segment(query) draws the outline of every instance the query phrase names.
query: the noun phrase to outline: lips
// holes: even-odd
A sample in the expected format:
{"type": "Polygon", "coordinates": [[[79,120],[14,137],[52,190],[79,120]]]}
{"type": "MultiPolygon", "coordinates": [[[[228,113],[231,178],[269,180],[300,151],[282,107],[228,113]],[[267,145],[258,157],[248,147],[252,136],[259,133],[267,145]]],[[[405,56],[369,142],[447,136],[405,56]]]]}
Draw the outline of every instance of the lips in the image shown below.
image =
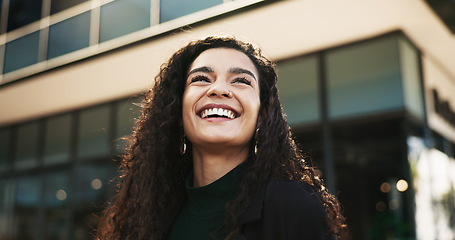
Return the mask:
{"type": "Polygon", "coordinates": [[[229,106],[225,105],[218,105],[210,104],[205,106],[199,111],[198,116],[204,119],[207,118],[221,118],[234,119],[238,117],[239,115],[236,111],[229,106]]]}

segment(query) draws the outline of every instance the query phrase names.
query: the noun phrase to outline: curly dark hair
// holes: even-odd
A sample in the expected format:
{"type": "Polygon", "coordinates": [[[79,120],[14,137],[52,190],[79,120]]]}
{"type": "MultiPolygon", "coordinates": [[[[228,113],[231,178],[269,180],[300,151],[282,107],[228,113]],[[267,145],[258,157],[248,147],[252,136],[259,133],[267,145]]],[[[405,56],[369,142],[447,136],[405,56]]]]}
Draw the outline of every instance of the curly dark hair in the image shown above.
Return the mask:
{"type": "MultiPolygon", "coordinates": [[[[185,194],[184,181],[192,169],[192,154],[181,155],[179,149],[183,133],[182,118],[182,101],[188,70],[193,61],[205,50],[215,48],[228,48],[240,51],[247,55],[255,65],[259,73],[260,101],[260,120],[258,124],[259,130],[251,143],[249,161],[243,176],[236,198],[225,205],[226,218],[221,230],[229,240],[239,232],[239,220],[242,213],[247,206],[252,195],[262,183],[271,178],[287,179],[307,182],[319,191],[321,199],[326,210],[329,232],[339,235],[347,228],[337,199],[327,191],[322,181],[315,173],[313,167],[308,165],[293,139],[288,125],[285,119],[278,96],[276,71],[273,63],[263,56],[260,50],[252,45],[238,40],[232,37],[210,37],[191,42],[173,54],[169,61],[161,66],[161,72],[156,76],[154,86],[146,93],[142,103],[143,109],[131,137],[131,144],[121,162],[121,180],[118,185],[118,192],[112,204],[106,208],[101,217],[96,236],[97,239],[123,239],[127,240],[148,239],[163,239],[166,233],[161,228],[166,215],[185,194]],[[255,142],[257,142],[257,154],[252,154],[255,142]]],[[[189,142],[187,152],[191,153],[191,144],[189,142]]]]}

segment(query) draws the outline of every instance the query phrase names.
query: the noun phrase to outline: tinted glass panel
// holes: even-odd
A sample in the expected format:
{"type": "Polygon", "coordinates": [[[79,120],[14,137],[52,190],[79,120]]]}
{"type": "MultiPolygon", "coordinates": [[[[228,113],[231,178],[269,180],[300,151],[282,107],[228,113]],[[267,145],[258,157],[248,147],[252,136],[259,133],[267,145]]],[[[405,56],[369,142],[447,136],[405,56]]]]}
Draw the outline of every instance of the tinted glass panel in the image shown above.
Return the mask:
{"type": "Polygon", "coordinates": [[[90,22],[90,12],[87,12],[56,24],[51,26],[49,32],[49,40],[48,55],[48,59],[52,58],[74,51],[84,48],[89,46],[90,22]]]}
{"type": "Polygon", "coordinates": [[[38,142],[39,126],[39,122],[32,122],[22,125],[18,126],[17,131],[16,141],[15,158],[14,164],[16,168],[24,168],[33,167],[37,165],[38,142]]]}
{"type": "Polygon", "coordinates": [[[42,0],[10,0],[9,7],[8,21],[8,25],[7,30],[10,31],[18,28],[41,19],[42,0]]]}
{"type": "Polygon", "coordinates": [[[34,64],[38,62],[39,50],[38,51],[39,43],[39,32],[35,32],[20,38],[12,41],[6,44],[5,51],[4,69],[3,72],[6,73],[34,64]]]}
{"type": "Polygon", "coordinates": [[[47,175],[45,181],[45,193],[44,198],[46,209],[45,220],[46,226],[46,230],[45,239],[68,239],[70,218],[70,214],[68,206],[69,200],[71,196],[70,187],[70,177],[69,173],[65,171],[66,172],[62,172],[50,174],[47,175]]]}
{"type": "Polygon", "coordinates": [[[90,235],[91,230],[97,226],[97,218],[92,214],[101,210],[97,207],[102,207],[105,202],[109,201],[112,197],[112,190],[115,183],[111,182],[111,181],[116,174],[116,168],[114,165],[98,164],[77,165],[75,180],[76,178],[75,201],[76,205],[74,206],[76,211],[75,231],[74,235],[78,235],[78,239],[93,239],[90,235]]]}
{"type": "Polygon", "coordinates": [[[78,149],[77,153],[79,158],[90,158],[106,156],[108,150],[108,146],[109,138],[108,140],[110,109],[108,105],[98,107],[85,110],[81,113],[80,117],[80,121],[78,143],[78,149]]]}
{"type": "Polygon", "coordinates": [[[117,121],[115,141],[115,150],[114,154],[118,154],[122,152],[122,151],[127,145],[126,141],[122,138],[127,136],[131,134],[132,127],[135,121],[140,114],[140,107],[136,105],[140,100],[136,98],[132,99],[128,99],[123,101],[118,104],[117,109],[117,121]]]}
{"type": "Polygon", "coordinates": [[[150,26],[150,0],[124,0],[122,1],[114,1],[101,7],[100,32],[100,42],[102,42],[145,28],[150,26]]]}
{"type": "Polygon", "coordinates": [[[424,116],[424,110],[423,105],[424,103],[422,93],[422,83],[420,73],[419,60],[420,56],[416,48],[412,46],[410,42],[403,38],[399,38],[400,64],[401,64],[404,89],[405,102],[407,109],[411,112],[417,117],[423,120],[424,116]]]}
{"type": "Polygon", "coordinates": [[[49,164],[68,161],[70,154],[70,141],[72,126],[72,119],[70,113],[65,115],[59,116],[51,118],[46,121],[46,125],[44,161],[45,164],[49,164]]]}
{"type": "Polygon", "coordinates": [[[333,118],[401,109],[404,105],[403,92],[401,81],[400,65],[398,55],[398,49],[397,38],[393,36],[350,46],[330,51],[327,54],[327,74],[328,88],[329,116],[333,118]]]}
{"type": "Polygon", "coordinates": [[[8,180],[0,180],[0,217],[1,221],[0,228],[0,236],[4,239],[13,239],[11,230],[11,226],[13,222],[13,203],[14,197],[13,186],[12,181],[8,180]]]}
{"type": "Polygon", "coordinates": [[[9,128],[2,128],[4,129],[0,129],[0,171],[6,170],[8,167],[10,156],[10,132],[11,132],[9,128]]]}
{"type": "Polygon", "coordinates": [[[307,122],[316,122],[319,118],[318,82],[318,74],[317,59],[314,55],[309,57],[306,57],[285,61],[278,64],[278,85],[281,103],[287,116],[287,120],[290,125],[301,124],[307,122]]]}
{"type": "Polygon", "coordinates": [[[38,210],[40,203],[41,181],[41,177],[25,177],[17,180],[15,190],[14,209],[13,207],[15,221],[13,223],[13,230],[16,236],[17,237],[13,239],[35,239],[35,237],[39,235],[40,230],[37,224],[38,210]]]}
{"type": "Polygon", "coordinates": [[[84,2],[89,1],[87,0],[51,0],[51,14],[53,14],[69,8],[77,5],[84,2]]]}
{"type": "Polygon", "coordinates": [[[221,4],[224,0],[195,0],[191,1],[183,0],[160,0],[160,22],[165,22],[191,13],[214,6],[221,4]]]}

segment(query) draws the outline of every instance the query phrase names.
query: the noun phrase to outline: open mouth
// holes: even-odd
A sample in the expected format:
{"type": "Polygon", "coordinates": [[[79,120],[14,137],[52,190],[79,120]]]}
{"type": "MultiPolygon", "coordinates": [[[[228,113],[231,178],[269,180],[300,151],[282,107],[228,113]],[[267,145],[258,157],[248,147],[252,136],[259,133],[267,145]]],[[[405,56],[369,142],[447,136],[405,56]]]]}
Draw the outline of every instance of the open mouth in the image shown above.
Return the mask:
{"type": "Polygon", "coordinates": [[[226,109],[218,108],[210,108],[202,110],[199,114],[199,116],[204,119],[205,118],[221,118],[234,119],[239,116],[234,112],[234,111],[226,109]]]}

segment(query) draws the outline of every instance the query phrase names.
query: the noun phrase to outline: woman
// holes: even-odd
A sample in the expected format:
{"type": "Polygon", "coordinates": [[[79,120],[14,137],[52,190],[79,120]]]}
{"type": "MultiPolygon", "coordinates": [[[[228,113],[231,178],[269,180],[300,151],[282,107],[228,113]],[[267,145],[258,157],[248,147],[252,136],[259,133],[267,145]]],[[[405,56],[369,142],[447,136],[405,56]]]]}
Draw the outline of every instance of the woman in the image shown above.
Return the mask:
{"type": "Polygon", "coordinates": [[[333,239],[345,230],[344,221],[337,200],[325,189],[321,180],[315,175],[312,167],[307,166],[292,138],[289,128],[283,116],[276,86],[277,77],[273,64],[251,45],[232,38],[209,37],[202,40],[192,42],[178,51],[163,65],[153,88],[145,95],[142,114],[138,121],[132,137],[132,144],[122,162],[123,175],[115,201],[106,210],[101,219],[97,234],[97,239],[329,239],[333,239]]]}

